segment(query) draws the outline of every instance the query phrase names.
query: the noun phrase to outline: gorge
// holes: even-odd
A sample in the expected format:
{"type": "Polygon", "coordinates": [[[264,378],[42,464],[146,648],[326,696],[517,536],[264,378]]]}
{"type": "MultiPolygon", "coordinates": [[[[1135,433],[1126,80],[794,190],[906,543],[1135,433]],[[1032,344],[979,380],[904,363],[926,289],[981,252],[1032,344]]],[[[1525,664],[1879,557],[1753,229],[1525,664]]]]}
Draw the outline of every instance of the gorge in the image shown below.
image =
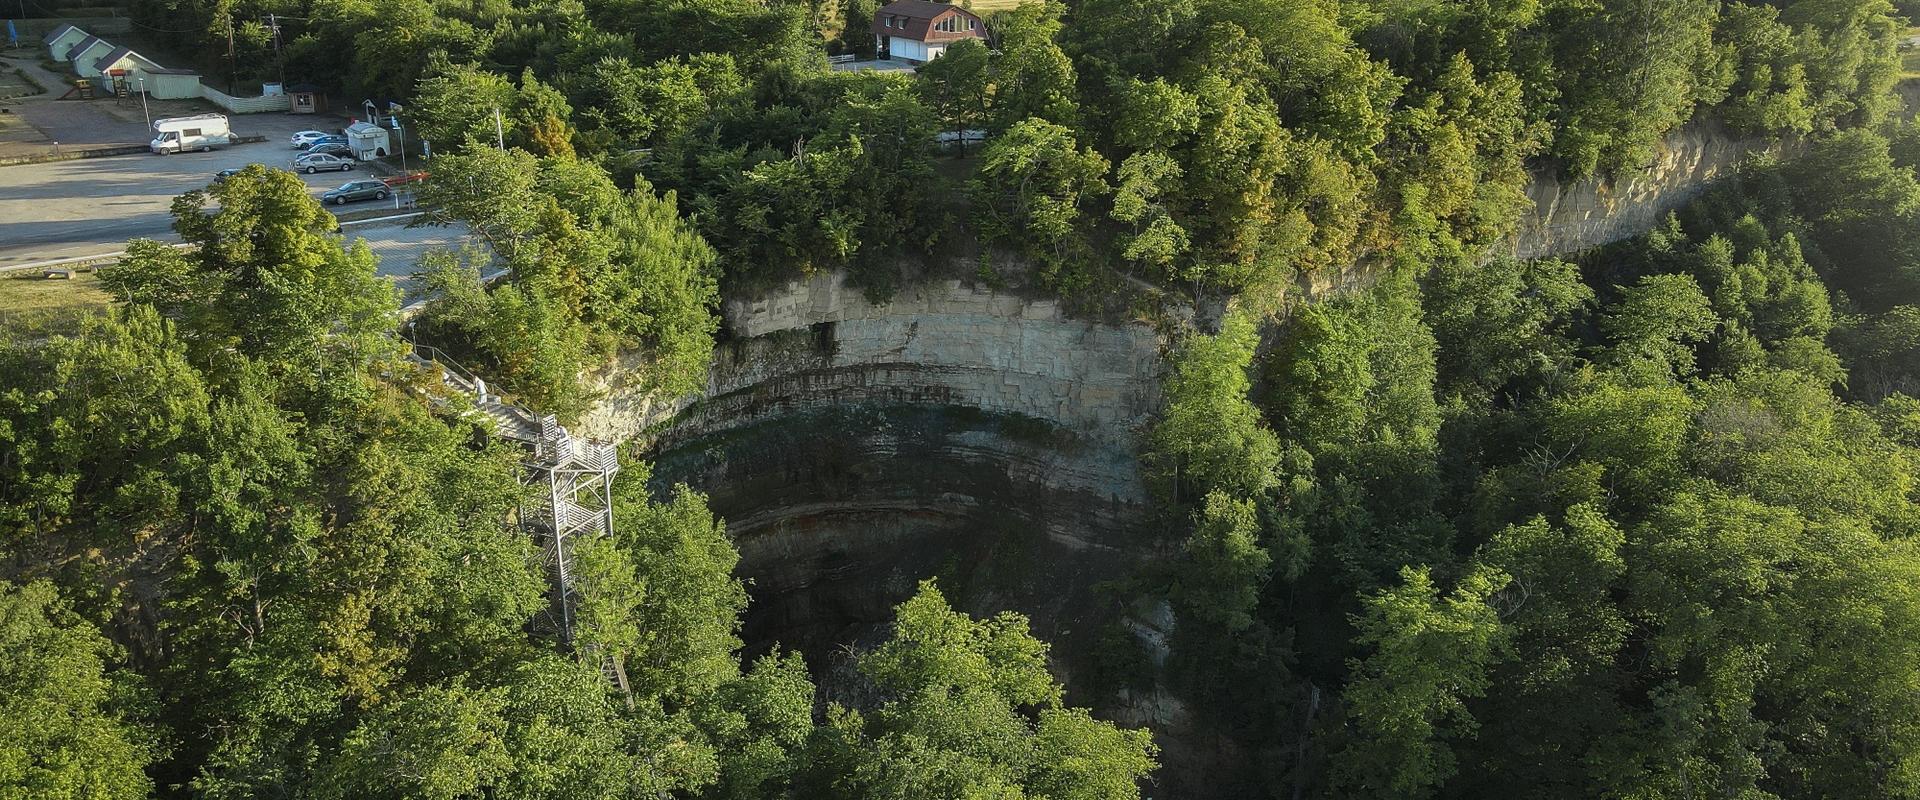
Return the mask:
{"type": "MultiPolygon", "coordinates": [[[[1055,666],[1074,690],[1101,635],[1122,625],[1162,658],[1170,615],[1163,609],[1121,607],[1101,586],[1178,550],[1177,537],[1164,537],[1137,459],[1139,437],[1157,410],[1167,339],[1149,323],[1076,320],[1058,302],[948,279],[908,286],[883,303],[871,302],[840,273],[821,273],[754,297],[729,298],[722,309],[728,336],[717,349],[705,392],[669,402],[624,385],[617,370],[601,387],[603,398],[578,426],[587,435],[633,442],[635,452],[655,463],[656,490],[683,482],[707,494],[738,545],[753,598],[744,629],[750,648],[761,652],[775,644],[820,655],[882,636],[889,611],[923,578],[938,575],[957,607],[979,615],[1010,608],[1031,616],[1037,633],[1055,645],[1055,666]]],[[[1509,254],[1524,259],[1572,253],[1642,233],[1753,154],[1791,149],[1775,140],[1735,138],[1714,125],[1695,123],[1666,136],[1657,161],[1643,171],[1609,180],[1564,181],[1548,165],[1537,169],[1527,192],[1532,205],[1512,239],[1509,254]]],[[[1177,723],[1177,702],[1112,696],[1081,698],[1131,723],[1177,723]]],[[[1365,275],[1305,275],[1299,288],[1308,295],[1346,290],[1365,275]]]]}

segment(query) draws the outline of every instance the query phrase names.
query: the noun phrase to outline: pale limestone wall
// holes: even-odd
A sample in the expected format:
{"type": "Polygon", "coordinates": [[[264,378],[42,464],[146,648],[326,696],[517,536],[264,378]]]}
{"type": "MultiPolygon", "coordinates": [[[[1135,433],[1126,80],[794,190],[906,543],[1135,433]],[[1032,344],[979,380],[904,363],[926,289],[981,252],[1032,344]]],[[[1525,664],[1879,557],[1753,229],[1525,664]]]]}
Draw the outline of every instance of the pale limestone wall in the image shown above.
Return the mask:
{"type": "MultiPolygon", "coordinates": [[[[957,405],[1038,417],[1107,442],[1127,441],[1157,408],[1162,342],[1152,329],[1142,324],[1112,325],[1070,319],[1056,303],[950,280],[908,287],[884,303],[872,303],[838,273],[825,273],[753,297],[728,300],[722,310],[732,339],[720,348],[706,388],[696,398],[649,397],[638,384],[638,364],[617,364],[602,380],[603,398],[576,429],[590,436],[626,440],[646,434],[681,438],[744,424],[801,407],[872,401],[957,405]]],[[[1642,233],[1715,180],[1728,176],[1745,157],[1763,151],[1793,151],[1796,144],[1762,139],[1734,139],[1714,125],[1691,125],[1668,136],[1655,164],[1635,175],[1564,183],[1551,172],[1536,174],[1527,192],[1534,205],[1511,243],[1510,252],[1523,259],[1570,253],[1642,233]]],[[[1307,297],[1332,294],[1370,283],[1361,269],[1315,277],[1300,288],[1307,297]]]]}
{"type": "Polygon", "coordinates": [[[1527,191],[1533,209],[1523,217],[1509,252],[1517,258],[1529,259],[1575,252],[1637,235],[1653,228],[1665,215],[1701,193],[1711,182],[1731,175],[1744,158],[1762,152],[1796,151],[1799,143],[1775,138],[1734,138],[1716,125],[1691,124],[1666,136],[1656,161],[1645,169],[1612,179],[1592,178],[1566,183],[1552,169],[1535,172],[1527,191]]]}
{"type": "Polygon", "coordinates": [[[1094,587],[1130,572],[1155,546],[1145,510],[1149,494],[1137,453],[1137,435],[1160,404],[1162,343],[1154,328],[1139,324],[1104,324],[1070,318],[1056,303],[947,280],[912,286],[877,305],[830,273],[724,306],[728,338],[717,346],[707,388],[698,398],[651,405],[631,388],[610,387],[609,400],[576,429],[593,436],[634,440],[653,465],[656,491],[681,481],[704,493],[741,554],[737,573],[751,582],[753,597],[741,634],[746,641],[824,654],[883,636],[893,608],[929,575],[964,574],[948,596],[957,608],[983,615],[1014,608],[1028,615],[1063,660],[1081,664],[1094,646],[1111,601],[1094,587]]]}
{"type": "Polygon", "coordinates": [[[884,304],[871,303],[839,274],[821,274],[754,299],[729,301],[723,311],[734,340],[718,348],[707,388],[698,401],[659,402],[635,396],[630,386],[608,385],[608,398],[576,428],[589,436],[628,440],[683,409],[671,432],[676,438],[751,422],[762,416],[818,404],[878,401],[971,406],[985,411],[1037,417],[1108,442],[1126,439],[1156,409],[1162,364],[1160,339],[1144,324],[1110,325],[1069,318],[1054,300],[1035,300],[949,280],[904,289],[884,304]]]}

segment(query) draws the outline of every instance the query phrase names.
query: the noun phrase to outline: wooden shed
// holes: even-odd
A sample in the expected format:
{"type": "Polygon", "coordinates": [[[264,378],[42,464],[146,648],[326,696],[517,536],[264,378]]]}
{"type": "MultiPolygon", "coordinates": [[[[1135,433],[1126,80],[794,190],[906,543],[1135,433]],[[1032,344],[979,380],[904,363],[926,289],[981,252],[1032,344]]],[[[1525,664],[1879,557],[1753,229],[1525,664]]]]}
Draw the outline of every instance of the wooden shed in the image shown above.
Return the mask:
{"type": "Polygon", "coordinates": [[[327,110],[326,96],[319,86],[308,83],[296,83],[284,89],[290,98],[289,114],[314,114],[327,110]]]}

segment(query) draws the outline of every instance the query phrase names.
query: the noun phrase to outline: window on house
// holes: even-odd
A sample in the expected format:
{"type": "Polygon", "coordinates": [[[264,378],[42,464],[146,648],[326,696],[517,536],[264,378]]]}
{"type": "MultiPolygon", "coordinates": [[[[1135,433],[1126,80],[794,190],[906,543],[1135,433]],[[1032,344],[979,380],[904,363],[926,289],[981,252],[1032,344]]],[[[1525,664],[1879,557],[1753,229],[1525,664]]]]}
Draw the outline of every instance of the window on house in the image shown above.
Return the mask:
{"type": "Polygon", "coordinates": [[[969,30],[977,30],[979,22],[978,20],[969,20],[969,30]]]}

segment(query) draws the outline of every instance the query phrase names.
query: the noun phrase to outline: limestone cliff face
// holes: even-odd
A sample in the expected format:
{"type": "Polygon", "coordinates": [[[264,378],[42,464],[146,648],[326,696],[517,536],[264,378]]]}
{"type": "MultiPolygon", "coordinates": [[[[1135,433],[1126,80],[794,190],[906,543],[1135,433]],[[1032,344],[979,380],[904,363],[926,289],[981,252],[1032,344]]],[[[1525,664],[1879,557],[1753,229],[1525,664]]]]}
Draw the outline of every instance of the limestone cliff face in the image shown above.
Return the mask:
{"type": "Polygon", "coordinates": [[[762,414],[873,401],[967,406],[989,412],[1030,416],[1109,440],[1126,438],[1125,431],[1144,420],[1157,405],[1159,340],[1147,325],[1113,326],[1067,318],[1057,303],[947,281],[907,288],[885,303],[873,304],[836,274],[822,274],[753,299],[728,301],[722,310],[730,340],[719,346],[703,399],[668,402],[627,394],[620,385],[578,427],[587,435],[626,440],[672,417],[664,442],[745,424],[762,414]]]}
{"type": "Polygon", "coordinates": [[[1656,161],[1643,169],[1608,178],[1593,177],[1571,182],[1564,181],[1553,167],[1534,172],[1527,192],[1532,208],[1522,219],[1512,242],[1511,254],[1524,260],[1574,252],[1631,237],[1650,229],[1669,213],[1692,199],[1715,180],[1731,175],[1744,158],[1763,152],[1780,153],[1797,150],[1797,143],[1770,138],[1734,138],[1716,125],[1695,122],[1666,136],[1656,161]]]}
{"type": "Polygon", "coordinates": [[[1071,319],[1056,304],[949,281],[911,287],[881,305],[870,302],[835,275],[821,275],[754,299],[729,302],[724,310],[729,339],[718,348],[707,391],[697,400],[663,404],[615,394],[578,427],[588,435],[634,439],[655,463],[657,489],[682,481],[707,493],[742,551],[741,573],[754,585],[746,636],[755,645],[781,644],[823,657],[842,644],[870,639],[921,579],[937,576],[956,604],[980,614],[1018,608],[1065,654],[1088,647],[1100,621],[1113,619],[1092,586],[1125,574],[1154,548],[1143,530],[1147,494],[1135,453],[1135,435],[1159,404],[1161,341],[1148,325],[1109,325],[1071,319]]]}
{"type": "MultiPolygon", "coordinates": [[[[724,305],[726,337],[700,397],[661,401],[610,375],[606,400],[577,427],[588,435],[629,440],[654,464],[656,489],[683,482],[707,493],[741,549],[741,574],[753,583],[745,636],[754,648],[780,644],[806,652],[818,671],[842,645],[870,642],[920,579],[937,576],[956,606],[982,615],[1012,608],[1032,617],[1036,633],[1055,643],[1055,660],[1077,697],[1130,724],[1152,724],[1180,739],[1183,711],[1165,692],[1098,694],[1086,678],[1099,637],[1121,631],[1161,656],[1171,620],[1165,609],[1124,608],[1096,586],[1133,575],[1179,547],[1174,537],[1162,536],[1137,458],[1138,437],[1159,407],[1164,341],[1146,324],[1105,324],[1070,318],[1056,303],[947,280],[909,287],[887,302],[874,304],[835,275],[822,275],[724,305]]],[[[1577,251],[1642,232],[1767,143],[1736,140],[1705,126],[1674,133],[1655,166],[1619,180],[1565,182],[1539,174],[1529,192],[1535,207],[1512,242],[1512,253],[1527,258],[1577,251]]],[[[1368,276],[1354,270],[1316,277],[1300,291],[1316,296],[1368,284],[1368,276]]]]}

